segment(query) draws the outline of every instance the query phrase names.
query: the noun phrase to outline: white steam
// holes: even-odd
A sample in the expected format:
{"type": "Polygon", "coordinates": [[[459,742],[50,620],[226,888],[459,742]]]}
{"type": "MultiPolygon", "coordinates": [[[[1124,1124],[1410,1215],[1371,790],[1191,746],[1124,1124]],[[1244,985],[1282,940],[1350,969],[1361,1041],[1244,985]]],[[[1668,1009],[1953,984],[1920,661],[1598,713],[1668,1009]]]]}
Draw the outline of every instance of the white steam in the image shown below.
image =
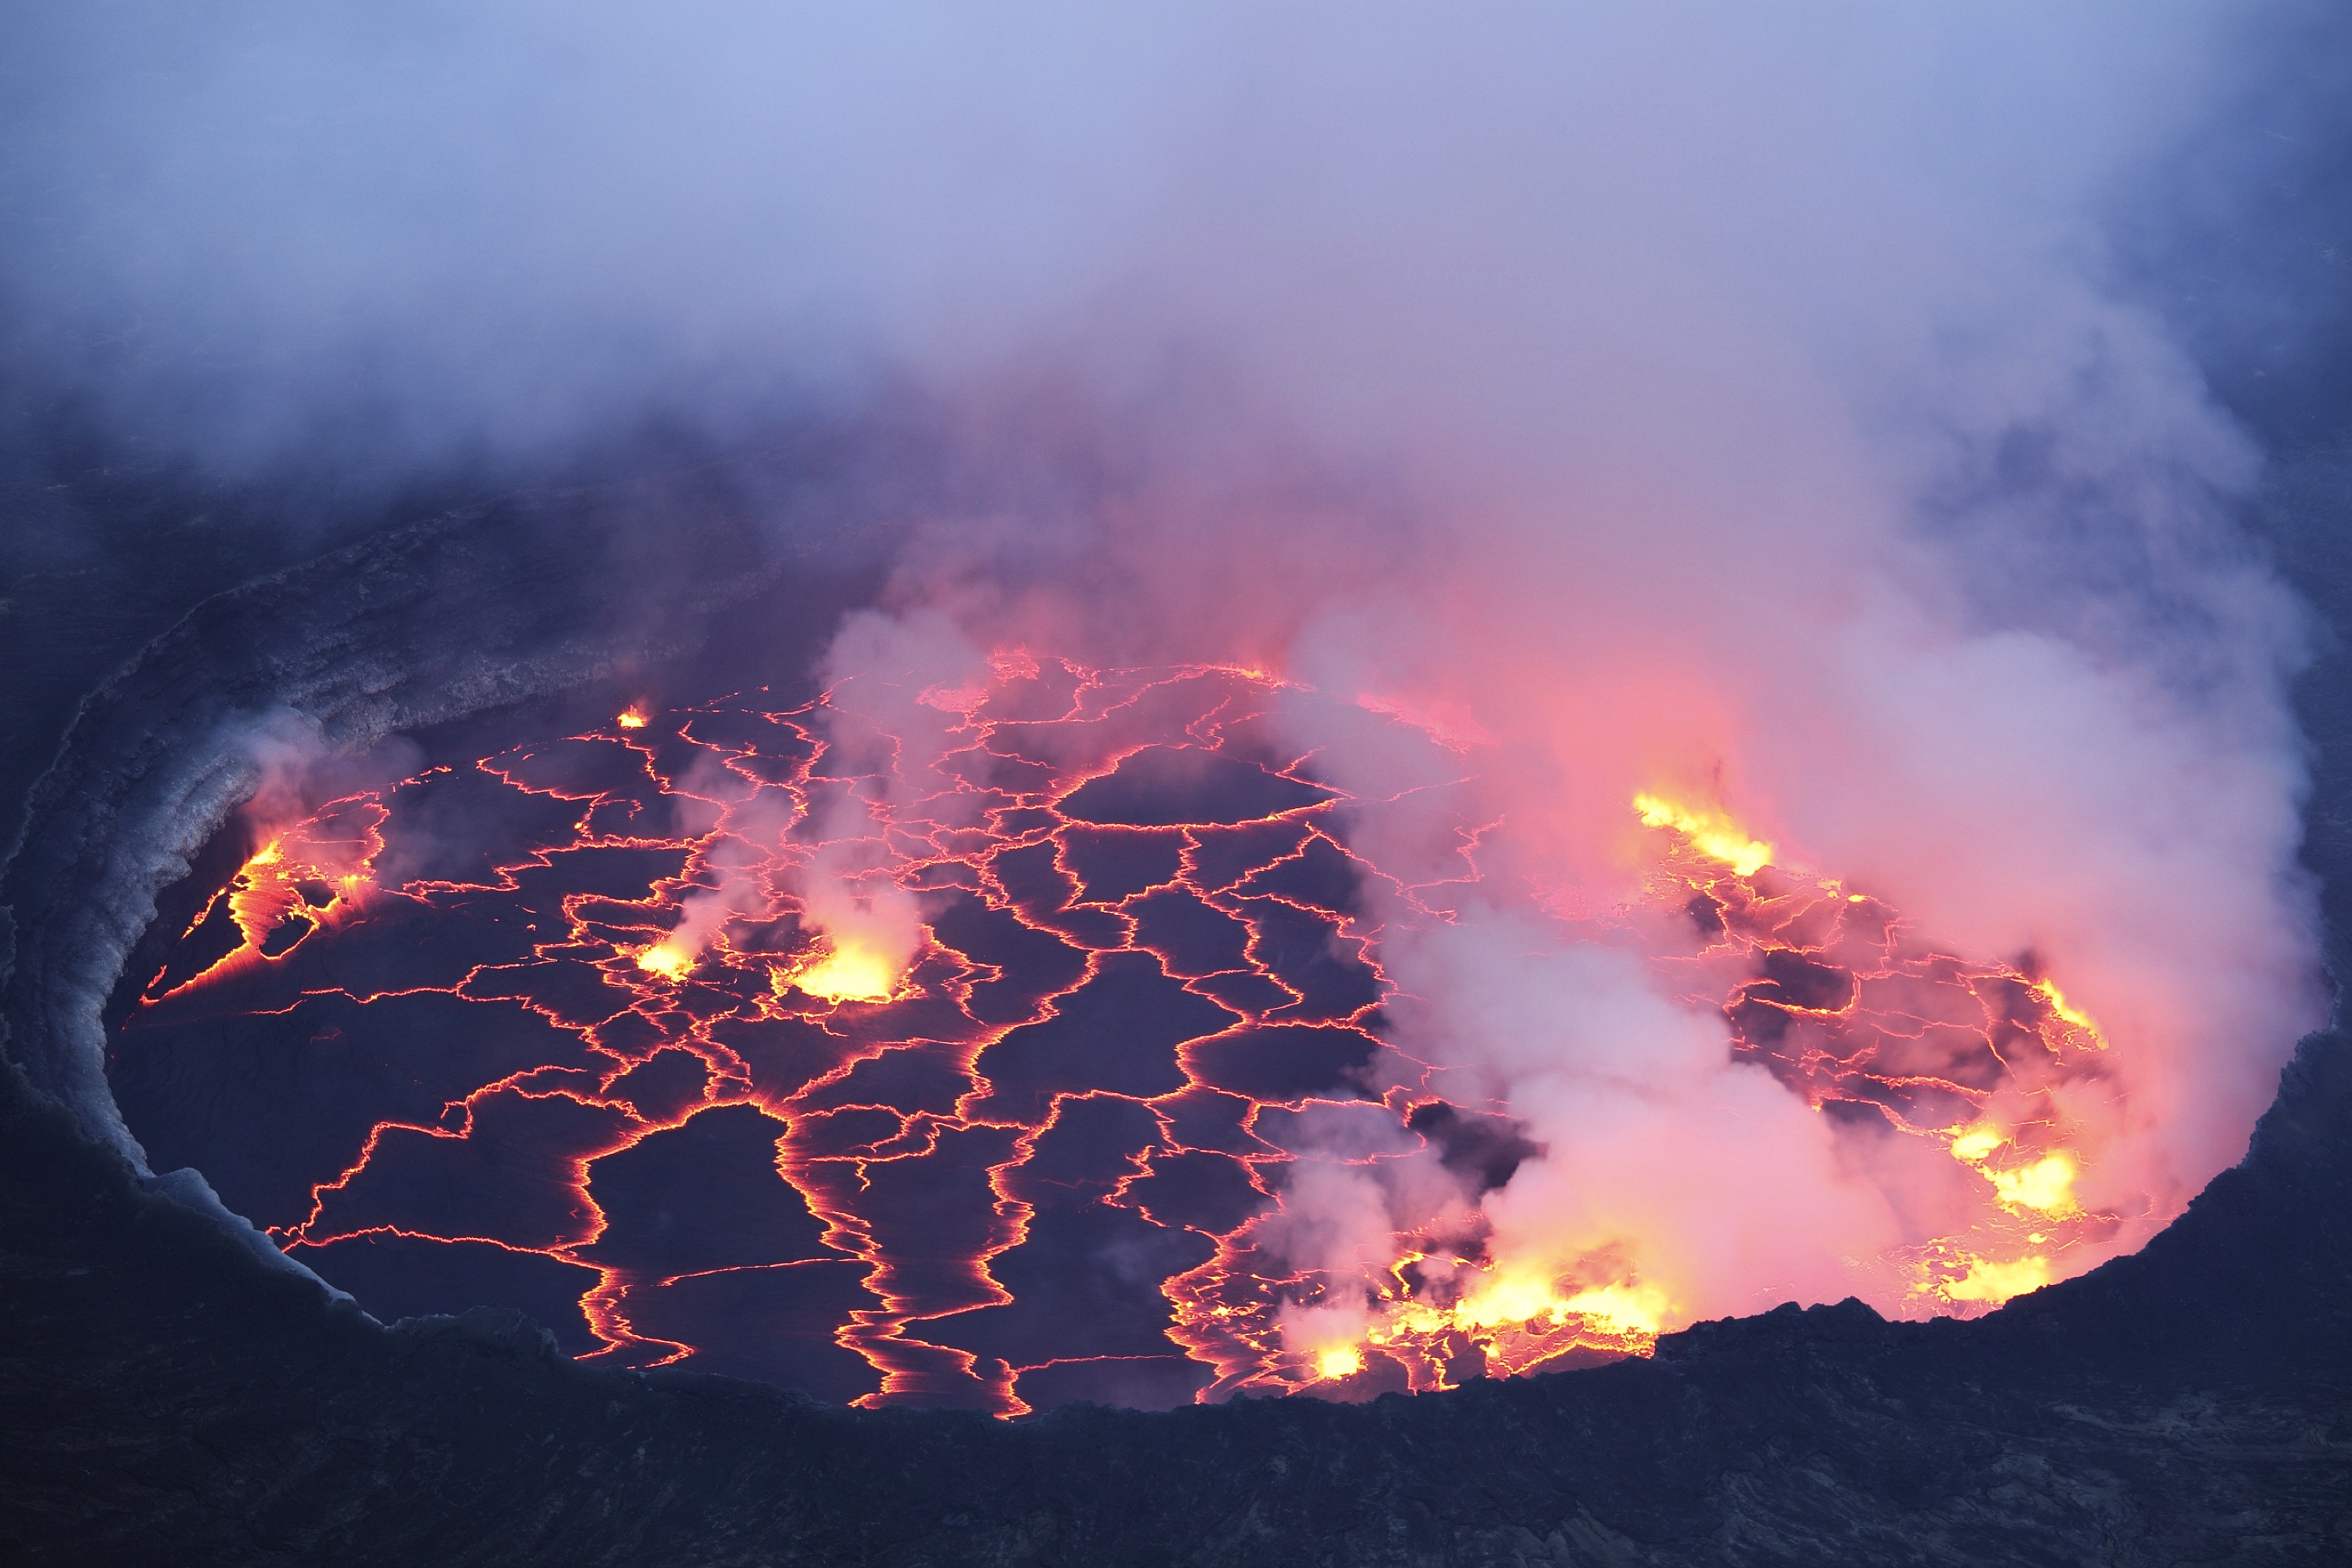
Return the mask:
{"type": "MultiPolygon", "coordinates": [[[[551,448],[656,414],[726,435],[908,383],[937,401],[954,475],[898,572],[896,626],[853,621],[833,656],[840,745],[896,735],[906,769],[937,754],[960,690],[1000,641],[1085,658],[1248,658],[1474,736],[1475,798],[1418,789],[1431,766],[1302,713],[1331,779],[1365,799],[1360,847],[1407,879],[1462,876],[1460,822],[1494,823],[1443,924],[1390,942],[1401,1043],[1508,1109],[1549,1152],[1484,1203],[1496,1256],[1538,1268],[1628,1245],[1689,1316],[1859,1290],[1898,1307],[1867,1260],[1933,1229],[1935,1175],[1886,1168],[1727,1049],[1721,1025],[1666,1000],[1645,969],[1550,918],[1622,895],[1641,789],[1701,795],[1970,954],[2038,954],[2115,1038],[2121,1096],[2085,1200],[2145,1203],[2133,1244],[2236,1155],[2298,1033],[2317,1020],[2313,914],[2293,867],[2302,769],[2283,683],[2300,649],[2299,610],[2234,536],[2229,509],[2258,466],[2159,321],[2121,296],[2102,234],[2106,211],[2235,87],[2245,13],[2233,6],[1338,6],[747,8],[711,5],[240,8],[236,20],[142,5],[21,20],[12,134],[47,151],[11,177],[16,208],[42,215],[4,276],[25,340],[58,371],[220,464],[260,462],[354,420],[393,458],[551,448]]],[[[1438,1199],[1307,1160],[1286,1193],[1287,1246],[1318,1267],[1360,1271],[1438,1199]]],[[[818,924],[913,921],[885,888],[890,845],[849,835],[857,854],[798,889],[818,924]]],[[[827,833],[856,826],[847,796],[821,805],[827,833]]]]}

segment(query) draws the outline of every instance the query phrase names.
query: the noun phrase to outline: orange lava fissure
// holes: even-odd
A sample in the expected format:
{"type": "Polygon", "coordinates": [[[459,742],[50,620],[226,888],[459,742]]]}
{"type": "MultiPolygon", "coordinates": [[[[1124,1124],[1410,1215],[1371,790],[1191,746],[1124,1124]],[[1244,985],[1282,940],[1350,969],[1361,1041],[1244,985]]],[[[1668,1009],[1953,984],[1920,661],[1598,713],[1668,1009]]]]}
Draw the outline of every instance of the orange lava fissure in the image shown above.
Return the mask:
{"type": "MultiPolygon", "coordinates": [[[[412,1109],[358,1126],[336,1162],[301,1173],[302,1201],[247,1209],[324,1273],[425,1247],[565,1281],[594,1356],[633,1366],[681,1362],[775,1378],[861,1405],[961,1405],[1011,1415],[1067,1396],[1174,1401],[1308,1390],[1349,1397],[1645,1353],[1662,1325],[1633,1279],[1512,1302],[1464,1287],[1484,1263],[1475,1233],[1400,1237],[1401,1263],[1369,1283],[1290,1268],[1263,1244],[1292,1168],[1337,1121],[1380,1124],[1368,1163],[1427,1152],[1444,1130],[1508,1120],[1441,1100],[1432,1069],[1389,1038],[1375,909],[1391,920],[1443,914],[1349,848],[1347,796],[1282,744],[1269,717],[1286,684],[1260,672],[1209,668],[1113,672],[1012,656],[981,691],[920,694],[936,745],[891,732],[839,692],[793,706],[760,691],[666,712],[635,706],[606,728],[518,748],[337,802],[275,833],[196,919],[124,1026],[117,1053],[198,1048],[225,1020],[281,1020],[322,1082],[391,1085],[412,1109]],[[1347,1346],[1286,1343],[1285,1312],[1360,1291],[1376,1329],[1347,1346]],[[901,903],[920,916],[901,954],[883,929],[901,903]]],[[[1939,1141],[1985,1184],[1995,1242],[1931,1244],[1912,1259],[1921,1296],[1938,1310],[1974,1311],[2050,1278],[2052,1260],[2118,1223],[2074,1201],[2074,1163],[2047,1096],[2101,1072],[2105,1041],[2032,964],[1971,962],[1920,945],[1878,901],[1769,863],[1771,847],[1645,795],[1660,841],[1648,895],[1688,915],[1693,941],[1654,962],[1670,989],[1726,1018],[1734,1048],[1815,1106],[1939,1141]]]]}

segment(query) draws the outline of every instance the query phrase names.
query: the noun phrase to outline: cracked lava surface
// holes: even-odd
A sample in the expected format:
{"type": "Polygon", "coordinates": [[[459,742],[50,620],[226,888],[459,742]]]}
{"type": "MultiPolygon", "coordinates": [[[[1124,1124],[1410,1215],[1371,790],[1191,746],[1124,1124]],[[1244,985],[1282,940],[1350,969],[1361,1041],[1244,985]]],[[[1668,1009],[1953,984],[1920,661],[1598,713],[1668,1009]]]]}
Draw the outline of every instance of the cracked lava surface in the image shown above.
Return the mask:
{"type": "MultiPolygon", "coordinates": [[[[1604,1258],[1574,1280],[1484,1280],[1475,1226],[1400,1237],[1401,1262],[1366,1280],[1289,1266],[1264,1238],[1303,1162],[1436,1159],[1475,1198],[1538,1155],[1504,1106],[1447,1099],[1444,1076],[1389,1038],[1377,920],[1448,918],[1447,886],[1401,887],[1348,847],[1352,801],[1276,738],[1280,679],[1227,668],[1100,672],[1014,653],[982,688],[920,693],[894,729],[835,694],[794,706],[760,690],[509,750],[254,829],[268,840],[196,917],[111,1041],[116,1094],[159,1168],[191,1163],[285,1247],[382,1318],[497,1303],[530,1311],[574,1354],[765,1378],[845,1403],[966,1406],[1008,1415],[1078,1398],[1146,1406],[1298,1389],[1353,1397],[1644,1352],[1675,1305],[1604,1258]],[[1286,1339],[1286,1310],[1362,1291],[1376,1327],[1345,1345],[1286,1339]]],[[[1890,910],[1834,882],[1787,874],[1727,823],[1646,796],[1635,805],[1658,840],[1648,893],[1686,917],[1691,940],[1653,965],[1691,1006],[1722,1009],[1732,1047],[1816,1107],[1942,1142],[1984,1184],[1983,1225],[1904,1259],[1932,1310],[1974,1311],[2051,1278],[2051,1258],[2116,1226],[2070,1196],[2075,1157],[2034,1097],[2099,1072],[2106,1043],[2030,964],[1973,963],[1919,945],[1890,910]]],[[[1464,826],[1459,880],[1477,879],[1476,828],[1464,826]]],[[[1443,744],[1397,718],[1401,744],[1443,744]]]]}

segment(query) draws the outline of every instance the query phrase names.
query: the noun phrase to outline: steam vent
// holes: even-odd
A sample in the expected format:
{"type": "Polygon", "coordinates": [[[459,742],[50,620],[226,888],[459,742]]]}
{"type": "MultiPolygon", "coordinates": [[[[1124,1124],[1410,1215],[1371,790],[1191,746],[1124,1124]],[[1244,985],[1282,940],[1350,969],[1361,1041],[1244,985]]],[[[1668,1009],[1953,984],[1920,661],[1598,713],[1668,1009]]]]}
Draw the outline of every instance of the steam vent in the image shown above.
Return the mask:
{"type": "Polygon", "coordinates": [[[130,1],[2,23],[0,403],[0,1556],[34,1564],[1763,1565],[2352,1563],[2352,1048],[2336,1025],[2352,889],[2352,20],[2315,4],[2026,12],[1187,10],[488,7],[205,13],[130,1]]]}

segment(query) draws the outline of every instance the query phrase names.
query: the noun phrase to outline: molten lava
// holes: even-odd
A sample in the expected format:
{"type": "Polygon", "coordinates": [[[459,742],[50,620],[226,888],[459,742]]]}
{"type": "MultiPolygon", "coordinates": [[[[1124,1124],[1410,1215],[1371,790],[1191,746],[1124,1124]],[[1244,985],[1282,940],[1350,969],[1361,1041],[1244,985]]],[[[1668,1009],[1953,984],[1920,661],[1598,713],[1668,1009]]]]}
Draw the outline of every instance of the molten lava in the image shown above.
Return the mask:
{"type": "MultiPolygon", "coordinates": [[[[1431,1069],[1390,1041],[1375,921],[1442,918],[1349,847],[1349,801],[1267,719],[1300,691],[1263,672],[1208,668],[1112,672],[1008,654],[985,687],[920,695],[947,738],[934,755],[831,700],[786,705],[758,691],[509,751],[335,804],[272,837],[187,931],[117,1041],[118,1094],[161,1126],[172,1062],[204,1060],[224,1020],[267,1021],[293,1045],[321,1110],[275,1164],[236,1177],[228,1153],[199,1157],[232,1203],[361,1299],[455,1309],[517,1291],[575,1313],[583,1350],[629,1365],[690,1360],[864,1404],[963,1405],[1007,1415],[1069,1396],[1158,1403],[1312,1388],[1349,1397],[1638,1354],[1703,1306],[1605,1247],[1547,1276],[1496,1263],[1474,1203],[1523,1156],[1507,1108],[1449,1103],[1431,1069]],[[1323,1179],[1441,1152],[1472,1200],[1360,1275],[1295,1266],[1275,1241],[1323,1179]]],[[[1970,1222],[1883,1262],[1924,1310],[1971,1312],[2046,1282],[2119,1223],[2075,1196],[2095,1142],[2067,1109],[2105,1069],[2107,1042],[2034,963],[1966,958],[1928,946],[1869,894],[1791,871],[1722,810],[1643,794],[1632,810],[1656,836],[1643,902],[1689,934],[1647,957],[1661,986],[1729,1031],[1730,1049],[1809,1104],[1920,1141],[1964,1190],[1970,1222]]],[[[1364,705],[1458,759],[1474,742],[1364,705]]]]}
{"type": "Polygon", "coordinates": [[[694,954],[668,942],[653,944],[635,954],[635,962],[642,970],[673,980],[680,979],[692,969],[695,959],[694,954]]]}
{"type": "Polygon", "coordinates": [[[1687,808],[1646,792],[1633,797],[1634,810],[1644,826],[1668,829],[1683,837],[1694,851],[1729,866],[1737,876],[1750,877],[1773,861],[1773,845],[1751,838],[1720,811],[1687,808]]]}
{"type": "Polygon", "coordinates": [[[780,989],[787,985],[826,1001],[887,1002],[894,995],[902,976],[885,954],[852,941],[838,941],[807,966],[776,973],[775,983],[780,989]]]}

